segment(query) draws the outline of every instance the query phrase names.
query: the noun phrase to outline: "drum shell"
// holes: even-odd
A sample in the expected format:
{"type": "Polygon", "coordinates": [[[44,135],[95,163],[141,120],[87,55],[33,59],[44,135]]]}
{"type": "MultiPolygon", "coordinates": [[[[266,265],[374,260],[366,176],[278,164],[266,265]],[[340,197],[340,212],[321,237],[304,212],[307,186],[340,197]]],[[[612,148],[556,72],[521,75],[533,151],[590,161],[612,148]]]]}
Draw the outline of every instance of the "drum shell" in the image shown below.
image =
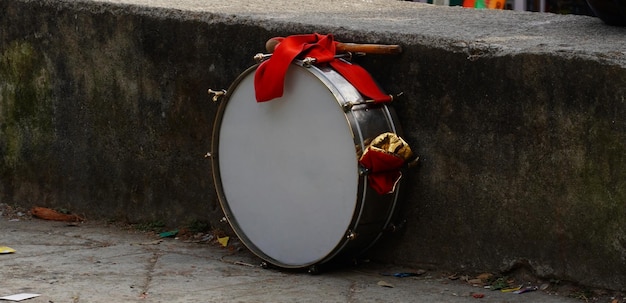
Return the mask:
{"type": "MultiPolygon", "coordinates": [[[[220,170],[220,137],[224,112],[228,106],[230,98],[238,89],[242,80],[252,75],[258,66],[253,66],[244,72],[234,81],[221,101],[213,130],[212,157],[213,175],[220,204],[225,215],[233,230],[245,245],[255,254],[262,259],[279,267],[288,268],[302,268],[325,263],[330,261],[358,257],[376,242],[387,228],[395,212],[400,186],[392,194],[380,195],[367,185],[367,175],[358,170],[354,170],[354,175],[358,180],[358,186],[354,200],[354,211],[351,221],[335,247],[322,257],[316,260],[299,264],[287,264],[273,258],[264,251],[246,235],[246,231],[241,228],[236,214],[231,209],[227,195],[224,190],[220,170]]],[[[394,109],[388,104],[367,103],[357,90],[340,75],[329,67],[304,67],[300,64],[294,63],[291,68],[301,69],[313,75],[319,81],[325,85],[335,98],[337,103],[337,111],[341,111],[345,116],[345,120],[350,129],[352,142],[354,146],[354,162],[358,160],[370,141],[382,133],[391,132],[402,135],[394,109]]]]}

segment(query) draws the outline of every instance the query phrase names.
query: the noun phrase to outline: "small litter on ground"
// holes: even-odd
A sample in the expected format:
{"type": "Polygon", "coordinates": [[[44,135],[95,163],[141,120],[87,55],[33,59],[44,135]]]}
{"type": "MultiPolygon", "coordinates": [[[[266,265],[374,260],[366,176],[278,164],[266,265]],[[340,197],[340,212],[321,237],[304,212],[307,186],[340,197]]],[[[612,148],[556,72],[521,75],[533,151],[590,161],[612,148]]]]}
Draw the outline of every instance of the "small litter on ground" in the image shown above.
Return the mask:
{"type": "Polygon", "coordinates": [[[0,254],[8,254],[16,252],[16,250],[12,248],[5,246],[0,246],[0,254]]]}
{"type": "Polygon", "coordinates": [[[218,242],[224,247],[226,247],[228,244],[229,238],[227,235],[226,237],[222,237],[218,238],[218,242]]]}
{"type": "Polygon", "coordinates": [[[35,217],[40,219],[56,221],[73,222],[81,222],[86,220],[81,217],[74,214],[70,214],[62,213],[52,209],[43,207],[33,207],[31,210],[31,214],[35,217]]]}
{"type": "Polygon", "coordinates": [[[22,293],[19,294],[11,295],[10,296],[0,297],[0,300],[19,301],[20,301],[33,298],[40,296],[40,294],[22,293]]]}
{"type": "Polygon", "coordinates": [[[392,273],[394,274],[388,273],[383,273],[380,275],[387,276],[391,276],[399,278],[410,277],[418,276],[422,274],[415,272],[400,272],[398,273],[392,273]]]}
{"type": "Polygon", "coordinates": [[[179,231],[177,230],[172,230],[174,231],[169,231],[160,233],[159,236],[160,237],[162,238],[173,237],[177,235],[179,231]]]}

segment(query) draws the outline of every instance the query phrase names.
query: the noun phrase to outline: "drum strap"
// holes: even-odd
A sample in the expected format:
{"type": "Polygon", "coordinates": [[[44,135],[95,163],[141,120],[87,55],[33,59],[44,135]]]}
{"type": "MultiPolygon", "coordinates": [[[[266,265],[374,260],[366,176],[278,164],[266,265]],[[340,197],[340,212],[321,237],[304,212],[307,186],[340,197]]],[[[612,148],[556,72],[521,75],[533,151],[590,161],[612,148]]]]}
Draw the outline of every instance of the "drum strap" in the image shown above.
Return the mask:
{"type": "Polygon", "coordinates": [[[383,93],[379,88],[368,72],[360,66],[341,60],[335,58],[336,43],[331,34],[325,35],[314,33],[315,34],[296,35],[275,39],[280,39],[280,43],[275,49],[271,58],[260,64],[255,74],[255,91],[257,102],[264,102],[283,96],[284,80],[288,68],[292,61],[297,58],[312,57],[316,59],[316,63],[327,63],[338,72],[358,90],[362,94],[370,98],[376,102],[388,102],[392,100],[392,97],[383,93]]]}

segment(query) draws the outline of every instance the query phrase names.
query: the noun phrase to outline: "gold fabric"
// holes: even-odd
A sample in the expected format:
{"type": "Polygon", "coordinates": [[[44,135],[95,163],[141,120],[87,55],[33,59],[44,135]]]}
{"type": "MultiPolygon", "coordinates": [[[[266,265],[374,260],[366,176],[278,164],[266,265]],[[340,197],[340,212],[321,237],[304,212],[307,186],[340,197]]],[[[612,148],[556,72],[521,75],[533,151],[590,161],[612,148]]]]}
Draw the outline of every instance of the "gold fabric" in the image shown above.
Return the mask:
{"type": "Polygon", "coordinates": [[[413,152],[407,143],[401,138],[397,135],[393,133],[388,132],[380,135],[373,139],[368,148],[374,149],[395,155],[406,161],[410,160],[413,156],[413,152]]]}

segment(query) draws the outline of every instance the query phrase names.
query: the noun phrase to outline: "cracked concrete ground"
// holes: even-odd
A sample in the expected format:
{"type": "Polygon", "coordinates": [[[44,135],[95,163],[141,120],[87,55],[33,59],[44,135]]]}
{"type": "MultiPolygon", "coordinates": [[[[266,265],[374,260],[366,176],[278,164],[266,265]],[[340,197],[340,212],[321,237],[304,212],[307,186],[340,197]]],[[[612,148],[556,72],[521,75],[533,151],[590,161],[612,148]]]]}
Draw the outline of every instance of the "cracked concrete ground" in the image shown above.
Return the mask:
{"type": "Polygon", "coordinates": [[[0,217],[0,246],[9,246],[17,251],[11,254],[0,254],[2,277],[0,284],[0,297],[21,293],[42,294],[25,302],[279,302],[542,302],[549,303],[582,301],[548,289],[521,294],[505,293],[472,286],[462,281],[448,279],[440,273],[426,272],[416,277],[399,278],[381,275],[382,272],[416,271],[408,268],[395,268],[369,263],[354,267],[335,269],[318,275],[258,267],[261,261],[244,249],[228,249],[218,245],[191,243],[172,238],[159,239],[158,235],[104,223],[93,222],[71,225],[66,223],[40,220],[19,220],[0,217]],[[393,288],[378,285],[381,280],[391,284],[393,288]],[[483,298],[477,299],[472,296],[477,293],[485,294],[483,298]]]}

